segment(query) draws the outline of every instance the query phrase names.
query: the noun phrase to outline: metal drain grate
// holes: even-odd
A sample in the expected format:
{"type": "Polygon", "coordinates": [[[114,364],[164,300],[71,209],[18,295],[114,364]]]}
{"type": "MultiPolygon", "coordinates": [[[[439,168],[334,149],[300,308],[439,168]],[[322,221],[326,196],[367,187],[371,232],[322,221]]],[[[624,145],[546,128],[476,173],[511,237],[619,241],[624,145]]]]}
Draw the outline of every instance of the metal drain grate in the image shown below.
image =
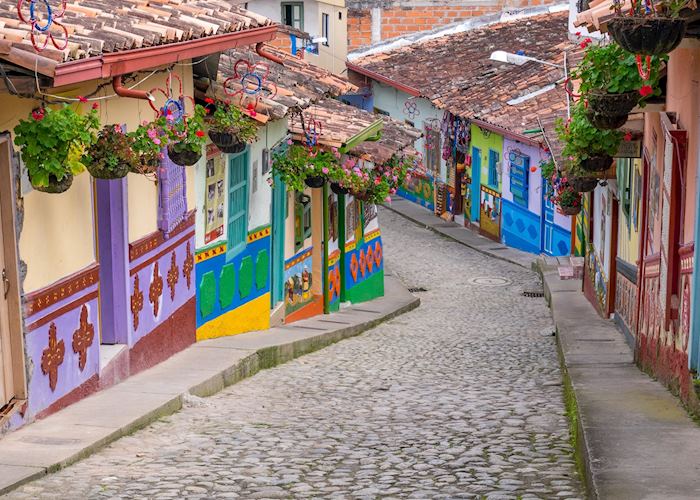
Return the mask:
{"type": "Polygon", "coordinates": [[[539,289],[533,288],[531,289],[527,289],[523,290],[522,295],[526,297],[535,298],[539,298],[544,297],[544,293],[543,289],[539,289]]]}
{"type": "Polygon", "coordinates": [[[412,293],[426,292],[428,291],[426,288],[422,287],[412,287],[408,288],[408,291],[412,293]]]}
{"type": "Polygon", "coordinates": [[[509,279],[501,277],[475,277],[468,280],[469,283],[475,285],[491,287],[497,287],[510,285],[512,283],[509,279]]]}

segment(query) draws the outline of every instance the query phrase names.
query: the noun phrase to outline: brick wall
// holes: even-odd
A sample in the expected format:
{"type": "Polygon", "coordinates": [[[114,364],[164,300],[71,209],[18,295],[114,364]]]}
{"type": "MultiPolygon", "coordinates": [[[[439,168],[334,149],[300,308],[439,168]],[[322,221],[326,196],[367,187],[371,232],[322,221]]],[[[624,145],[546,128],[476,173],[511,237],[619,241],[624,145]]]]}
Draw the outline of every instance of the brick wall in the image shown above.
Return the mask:
{"type": "Polygon", "coordinates": [[[348,0],[347,4],[348,8],[348,51],[372,44],[372,14],[378,12],[377,8],[382,9],[379,13],[381,17],[379,40],[385,40],[421,31],[425,31],[470,18],[498,12],[510,8],[530,7],[549,4],[561,3],[562,0],[402,0],[348,0]]]}

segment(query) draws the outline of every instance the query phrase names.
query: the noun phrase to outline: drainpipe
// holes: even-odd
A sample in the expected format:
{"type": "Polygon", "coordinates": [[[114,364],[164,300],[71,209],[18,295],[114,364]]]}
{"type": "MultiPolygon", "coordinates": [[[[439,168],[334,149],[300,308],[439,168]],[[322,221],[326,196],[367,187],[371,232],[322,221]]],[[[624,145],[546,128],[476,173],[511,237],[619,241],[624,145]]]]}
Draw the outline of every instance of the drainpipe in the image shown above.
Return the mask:
{"type": "Polygon", "coordinates": [[[268,52],[264,50],[264,42],[258,42],[256,45],[256,53],[260,56],[276,63],[284,66],[284,61],[279,57],[268,52]]]}
{"type": "Polygon", "coordinates": [[[121,74],[113,78],[112,82],[113,88],[116,94],[121,97],[147,100],[153,102],[155,99],[153,95],[146,91],[130,89],[123,86],[122,78],[121,74]]]}

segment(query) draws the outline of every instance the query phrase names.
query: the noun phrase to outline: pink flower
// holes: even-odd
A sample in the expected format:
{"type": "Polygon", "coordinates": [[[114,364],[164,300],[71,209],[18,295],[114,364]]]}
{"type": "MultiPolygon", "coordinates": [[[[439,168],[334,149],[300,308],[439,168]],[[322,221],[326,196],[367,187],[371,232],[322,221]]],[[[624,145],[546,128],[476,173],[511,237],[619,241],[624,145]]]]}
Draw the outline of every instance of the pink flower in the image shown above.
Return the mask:
{"type": "Polygon", "coordinates": [[[161,140],[160,139],[156,137],[157,138],[152,138],[152,142],[157,145],[160,145],[161,144],[161,140]]]}
{"type": "Polygon", "coordinates": [[[294,142],[290,139],[289,139],[286,141],[287,145],[292,145],[293,143],[294,142]]]}
{"type": "Polygon", "coordinates": [[[388,203],[390,203],[392,201],[390,196],[387,196],[384,201],[388,203]]]}
{"type": "Polygon", "coordinates": [[[375,185],[379,185],[381,183],[381,179],[378,177],[374,179],[376,180],[374,181],[375,185]]]}
{"type": "Polygon", "coordinates": [[[327,167],[323,167],[322,170],[323,174],[327,174],[329,173],[329,169],[327,167]]]}
{"type": "Polygon", "coordinates": [[[151,129],[149,128],[147,132],[148,137],[152,139],[155,139],[157,136],[157,132],[155,129],[151,129]]]}
{"type": "Polygon", "coordinates": [[[653,92],[653,88],[649,85],[643,85],[639,90],[639,94],[643,97],[650,96],[653,92]]]}

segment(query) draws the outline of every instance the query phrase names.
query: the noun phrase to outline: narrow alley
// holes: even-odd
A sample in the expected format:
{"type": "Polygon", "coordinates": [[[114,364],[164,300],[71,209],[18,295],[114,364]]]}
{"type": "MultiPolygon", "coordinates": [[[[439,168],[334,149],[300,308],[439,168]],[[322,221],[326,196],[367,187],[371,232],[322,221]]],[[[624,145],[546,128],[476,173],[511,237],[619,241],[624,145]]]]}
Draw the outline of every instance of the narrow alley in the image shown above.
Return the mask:
{"type": "Polygon", "coordinates": [[[551,319],[543,299],[522,296],[523,287],[531,286],[536,278],[532,271],[482,255],[418,226],[385,209],[380,209],[387,272],[399,277],[408,287],[421,288],[422,306],[364,334],[258,374],[207,399],[192,398],[186,408],[68,468],[19,488],[7,496],[12,499],[77,498],[530,498],[579,498],[583,496],[573,460],[551,319]]]}

